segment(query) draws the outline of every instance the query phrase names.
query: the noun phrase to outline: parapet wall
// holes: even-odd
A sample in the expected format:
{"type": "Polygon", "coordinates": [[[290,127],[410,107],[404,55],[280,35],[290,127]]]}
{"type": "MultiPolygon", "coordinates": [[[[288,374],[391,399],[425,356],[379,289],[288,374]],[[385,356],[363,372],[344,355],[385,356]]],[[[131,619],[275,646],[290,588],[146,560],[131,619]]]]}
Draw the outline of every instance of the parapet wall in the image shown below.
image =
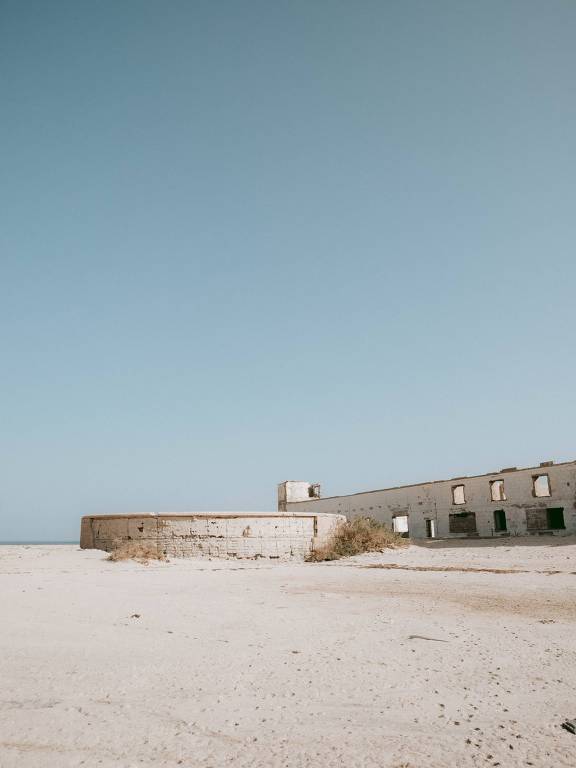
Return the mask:
{"type": "Polygon", "coordinates": [[[304,558],[314,549],[324,544],[338,523],[345,520],[344,516],[335,514],[318,514],[302,512],[297,514],[265,513],[211,513],[143,515],[86,516],[82,518],[80,546],[84,549],[98,549],[110,551],[121,542],[131,541],[151,544],[166,556],[179,557],[203,556],[232,558],[266,558],[277,559],[304,558]]]}

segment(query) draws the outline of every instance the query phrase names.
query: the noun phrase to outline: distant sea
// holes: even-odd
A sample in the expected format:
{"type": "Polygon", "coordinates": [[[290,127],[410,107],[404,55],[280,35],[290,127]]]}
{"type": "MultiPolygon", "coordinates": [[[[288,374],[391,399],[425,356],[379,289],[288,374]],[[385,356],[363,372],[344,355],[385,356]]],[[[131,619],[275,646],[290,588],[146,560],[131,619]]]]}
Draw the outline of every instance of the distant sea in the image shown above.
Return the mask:
{"type": "Polygon", "coordinates": [[[0,546],[3,545],[79,545],[79,541],[74,541],[0,541],[0,546]]]}

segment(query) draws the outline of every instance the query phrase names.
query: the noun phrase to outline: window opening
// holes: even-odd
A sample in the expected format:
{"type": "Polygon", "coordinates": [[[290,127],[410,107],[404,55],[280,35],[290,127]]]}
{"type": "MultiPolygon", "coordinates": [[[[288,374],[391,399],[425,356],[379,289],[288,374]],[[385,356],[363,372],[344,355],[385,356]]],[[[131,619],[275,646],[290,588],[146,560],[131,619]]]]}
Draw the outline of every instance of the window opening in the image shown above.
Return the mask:
{"type": "Polygon", "coordinates": [[[539,497],[547,497],[551,495],[550,486],[550,482],[549,477],[546,473],[542,475],[537,475],[533,476],[533,492],[534,496],[539,497]]]}
{"type": "Polygon", "coordinates": [[[456,485],[452,487],[453,504],[457,505],[465,503],[465,490],[464,485],[456,485]]]}
{"type": "Polygon", "coordinates": [[[504,480],[499,479],[490,482],[490,486],[491,498],[492,501],[503,501],[507,499],[504,488],[504,480]]]}

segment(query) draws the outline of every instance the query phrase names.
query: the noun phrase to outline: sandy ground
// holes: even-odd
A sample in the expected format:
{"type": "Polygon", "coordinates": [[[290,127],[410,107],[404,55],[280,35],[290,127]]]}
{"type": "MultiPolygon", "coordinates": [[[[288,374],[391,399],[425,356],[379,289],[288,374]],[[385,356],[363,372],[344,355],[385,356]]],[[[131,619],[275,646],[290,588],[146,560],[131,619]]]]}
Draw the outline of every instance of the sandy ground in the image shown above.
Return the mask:
{"type": "Polygon", "coordinates": [[[67,546],[0,547],[0,768],[91,766],[289,767],[435,768],[477,766],[575,767],[576,738],[559,727],[564,718],[576,718],[576,541],[572,538],[478,542],[473,546],[436,544],[327,564],[294,564],[187,560],[151,565],[106,562],[104,553],[67,546]],[[363,567],[390,563],[411,567],[514,568],[527,573],[398,570],[363,567]]]}

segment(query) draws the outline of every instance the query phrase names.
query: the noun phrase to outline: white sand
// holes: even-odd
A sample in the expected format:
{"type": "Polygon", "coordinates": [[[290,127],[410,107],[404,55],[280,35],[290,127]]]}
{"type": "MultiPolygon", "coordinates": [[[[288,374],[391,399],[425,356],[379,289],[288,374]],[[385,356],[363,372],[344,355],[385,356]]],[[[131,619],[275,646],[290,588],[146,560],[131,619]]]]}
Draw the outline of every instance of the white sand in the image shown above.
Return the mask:
{"type": "Polygon", "coordinates": [[[278,766],[456,768],[471,766],[575,767],[576,737],[558,727],[566,717],[576,718],[576,550],[575,539],[534,539],[464,547],[420,547],[330,564],[291,564],[189,560],[150,565],[106,562],[104,553],[68,546],[0,547],[0,767],[7,768],[86,766],[187,766],[199,768],[278,766]],[[517,574],[433,572],[369,569],[358,566],[377,562],[410,565],[523,568],[531,573],[517,574]],[[534,573],[546,569],[563,571],[553,575],[534,573]]]}

